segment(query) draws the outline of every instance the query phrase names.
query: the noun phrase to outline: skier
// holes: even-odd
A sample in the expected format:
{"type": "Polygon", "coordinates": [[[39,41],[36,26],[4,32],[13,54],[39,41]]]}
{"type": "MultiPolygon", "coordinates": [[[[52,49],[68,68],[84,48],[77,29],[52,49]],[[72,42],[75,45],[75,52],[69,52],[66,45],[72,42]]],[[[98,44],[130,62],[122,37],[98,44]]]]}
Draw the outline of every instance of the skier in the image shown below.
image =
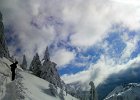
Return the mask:
{"type": "Polygon", "coordinates": [[[15,63],[14,63],[9,66],[11,66],[12,78],[12,82],[15,78],[15,70],[17,67],[18,62],[16,60],[15,63]]]}

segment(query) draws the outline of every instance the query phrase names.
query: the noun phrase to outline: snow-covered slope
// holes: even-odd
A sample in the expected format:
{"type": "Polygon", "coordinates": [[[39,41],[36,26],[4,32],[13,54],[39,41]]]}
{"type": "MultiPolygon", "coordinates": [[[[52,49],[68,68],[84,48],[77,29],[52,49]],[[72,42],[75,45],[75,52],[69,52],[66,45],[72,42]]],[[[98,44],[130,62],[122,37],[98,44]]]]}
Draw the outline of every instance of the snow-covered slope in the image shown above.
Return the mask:
{"type": "Polygon", "coordinates": [[[140,84],[134,83],[129,83],[128,85],[120,86],[116,87],[104,100],[140,100],[140,84]]]}
{"type": "Polygon", "coordinates": [[[10,66],[11,62],[5,58],[0,58],[0,100],[79,100],[75,98],[68,94],[66,96],[66,92],[64,90],[61,96],[60,95],[60,88],[54,88],[55,94],[54,96],[50,88],[50,84],[51,86],[53,85],[48,82],[31,74],[27,72],[25,72],[18,66],[16,74],[16,81],[15,79],[12,83],[11,78],[10,66]],[[65,98],[61,98],[62,95],[65,98]]]}

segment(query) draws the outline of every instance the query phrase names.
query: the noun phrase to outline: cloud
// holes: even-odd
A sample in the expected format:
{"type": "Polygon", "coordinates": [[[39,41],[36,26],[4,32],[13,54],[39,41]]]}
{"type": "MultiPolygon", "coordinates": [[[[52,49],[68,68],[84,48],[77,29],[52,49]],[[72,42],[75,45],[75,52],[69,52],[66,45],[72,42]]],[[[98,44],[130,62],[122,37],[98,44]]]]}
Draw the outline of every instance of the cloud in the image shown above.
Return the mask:
{"type": "Polygon", "coordinates": [[[110,0],[112,1],[125,4],[130,5],[130,4],[134,6],[139,6],[140,2],[140,1],[135,0],[131,1],[133,0],[110,0]]]}
{"type": "Polygon", "coordinates": [[[64,65],[69,64],[73,59],[74,61],[75,55],[75,53],[68,51],[65,49],[62,49],[58,50],[54,53],[52,57],[52,61],[56,62],[59,67],[64,67],[64,65]]]}
{"type": "MultiPolygon", "coordinates": [[[[140,40],[138,37],[139,37],[139,34],[135,35],[132,38],[129,34],[128,36],[129,33],[122,33],[124,34],[120,34],[120,36],[123,41],[126,45],[124,49],[122,50],[121,55],[119,58],[114,57],[113,59],[114,55],[110,56],[108,48],[109,49],[111,48],[112,52],[114,50],[112,49],[117,49],[117,47],[113,48],[112,47],[113,43],[108,44],[107,42],[104,42],[100,44],[101,48],[104,48],[104,52],[101,56],[96,63],[91,63],[89,68],[83,71],[79,72],[75,74],[67,75],[62,76],[62,79],[67,83],[71,83],[80,81],[82,85],[90,82],[91,80],[94,81],[95,85],[97,86],[102,83],[105,83],[107,78],[108,78],[115,74],[119,75],[120,72],[124,72],[130,69],[132,69],[139,68],[140,62],[140,55],[132,59],[131,56],[132,53],[136,50],[138,41],[140,40]],[[117,63],[116,61],[117,59],[117,63]]],[[[120,45],[122,44],[117,44],[120,45]]],[[[117,36],[116,38],[118,38],[117,36]]],[[[117,55],[116,53],[115,55],[117,55]]],[[[115,43],[116,45],[116,42],[115,43]]]]}
{"type": "Polygon", "coordinates": [[[115,0],[89,0],[85,1],[83,0],[79,1],[79,0],[68,1],[62,0],[63,1],[55,0],[40,0],[42,1],[34,0],[26,0],[28,1],[24,2],[21,0],[2,0],[0,4],[0,8],[3,14],[4,18],[4,23],[6,27],[10,25],[13,26],[14,32],[18,37],[18,44],[12,48],[16,48],[17,46],[22,48],[22,50],[21,54],[25,54],[30,55],[32,56],[35,52],[39,52],[42,56],[42,53],[45,49],[46,46],[58,41],[67,39],[70,33],[73,33],[70,37],[70,42],[73,46],[82,47],[89,47],[95,44],[99,41],[100,41],[107,36],[110,29],[114,24],[119,24],[132,30],[138,30],[140,26],[139,19],[140,21],[140,17],[138,5],[140,5],[140,3],[134,1],[132,6],[130,2],[130,0],[122,2],[118,2],[115,0]]]}
{"type": "Polygon", "coordinates": [[[122,55],[122,61],[128,61],[126,60],[130,59],[131,54],[136,50],[137,44],[139,40],[139,36],[137,35],[133,37],[129,37],[128,34],[128,33],[124,33],[126,34],[122,35],[122,38],[125,44],[126,44],[126,48],[125,48],[122,53],[123,57],[122,55]]]}
{"type": "Polygon", "coordinates": [[[139,67],[140,63],[140,56],[136,57],[135,59],[131,60],[127,63],[126,64],[114,65],[114,62],[110,59],[106,59],[106,58],[102,56],[100,60],[95,64],[91,64],[90,68],[88,70],[82,71],[78,73],[69,75],[66,75],[62,76],[62,79],[67,83],[71,83],[80,81],[82,83],[87,83],[91,81],[91,80],[94,81],[95,85],[97,86],[102,83],[104,83],[107,78],[111,75],[113,74],[117,74],[121,71],[125,71],[130,68],[135,68],[139,67]]]}
{"type": "Polygon", "coordinates": [[[28,58],[31,60],[36,51],[40,53],[38,54],[42,54],[44,51],[47,45],[49,45],[53,40],[55,36],[55,31],[53,27],[54,26],[51,26],[45,27],[43,24],[41,28],[38,28],[36,27],[31,23],[34,18],[35,17],[33,12],[34,12],[32,8],[37,2],[33,2],[27,1],[29,2],[24,2],[16,0],[9,1],[5,0],[3,0],[1,4],[1,8],[3,15],[5,27],[10,26],[12,26],[13,30],[14,30],[12,34],[9,33],[8,35],[17,35],[17,38],[19,39],[16,40],[17,44],[15,45],[12,45],[11,47],[13,46],[14,54],[16,54],[17,57],[24,54],[29,55],[28,58]],[[19,48],[21,49],[21,52],[19,53],[16,52],[16,49],[19,48]]]}
{"type": "Polygon", "coordinates": [[[67,6],[64,10],[64,20],[68,21],[68,22],[73,24],[75,28],[75,35],[74,33],[71,37],[71,43],[74,45],[82,47],[90,47],[90,46],[95,44],[99,41],[100,41],[107,36],[110,29],[114,24],[119,24],[130,29],[131,30],[138,30],[140,26],[139,20],[140,20],[138,16],[140,16],[139,12],[140,10],[137,6],[133,5],[130,6],[130,3],[126,5],[126,4],[120,2],[120,3],[115,2],[117,1],[103,0],[89,0],[85,2],[83,1],[74,3],[72,9],[71,6],[67,6]]]}
{"type": "Polygon", "coordinates": [[[58,9],[54,7],[52,9],[52,4],[53,6],[56,2],[53,1],[51,2],[45,0],[41,1],[35,0],[31,0],[24,2],[21,0],[11,0],[13,1],[6,0],[2,0],[0,4],[0,10],[2,11],[3,15],[4,22],[6,30],[10,25],[10,28],[14,31],[11,33],[6,33],[8,34],[7,36],[11,37],[16,34],[17,38],[15,38],[16,42],[16,44],[10,44],[9,47],[11,53],[19,59],[21,59],[23,54],[26,54],[29,61],[30,62],[33,56],[37,51],[41,56],[42,58],[45,48],[51,44],[55,41],[59,41],[59,39],[65,39],[64,34],[65,34],[61,26],[61,20],[59,20],[59,12],[61,11],[55,11],[58,10],[62,7],[58,6],[58,9]],[[20,52],[17,52],[16,49],[19,48],[21,49],[20,52]]]}
{"type": "Polygon", "coordinates": [[[76,74],[66,75],[68,74],[66,74],[61,77],[65,82],[65,83],[69,84],[67,83],[79,82],[79,81],[83,83],[86,83],[84,82],[89,81],[90,76],[90,72],[92,71],[88,70],[84,70],[86,71],[82,71],[76,74]]]}

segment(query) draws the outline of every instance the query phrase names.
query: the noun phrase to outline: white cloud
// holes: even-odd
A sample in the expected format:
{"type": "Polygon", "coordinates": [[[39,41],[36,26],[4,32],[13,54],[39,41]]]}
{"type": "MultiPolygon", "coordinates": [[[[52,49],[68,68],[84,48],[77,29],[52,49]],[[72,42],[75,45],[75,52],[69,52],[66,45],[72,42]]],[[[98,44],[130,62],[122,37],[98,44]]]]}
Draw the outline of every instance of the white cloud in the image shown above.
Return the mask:
{"type": "Polygon", "coordinates": [[[140,27],[140,7],[139,9],[140,2],[128,0],[121,1],[113,0],[74,0],[70,1],[60,0],[62,1],[56,0],[40,0],[42,1],[34,0],[28,0],[23,2],[22,0],[2,0],[0,4],[0,8],[4,16],[4,22],[5,26],[12,24],[13,27],[15,32],[14,33],[18,35],[19,40],[19,46],[21,46],[23,50],[23,53],[30,54],[34,54],[34,48],[38,47],[37,51],[42,55],[42,51],[46,50],[45,49],[45,46],[50,44],[54,41],[64,40],[67,38],[68,34],[72,32],[74,34],[70,37],[71,43],[71,44],[80,47],[89,47],[95,44],[99,41],[100,41],[105,37],[106,37],[112,25],[116,24],[120,24],[125,27],[129,28],[131,30],[138,30],[140,27]],[[52,21],[48,22],[47,18],[51,16],[52,16],[54,17],[56,22],[52,21]],[[34,27],[31,23],[33,21],[39,28],[34,27]],[[64,24],[59,26],[57,26],[56,27],[56,23],[62,23],[64,24]]]}
{"type": "MultiPolygon", "coordinates": [[[[72,3],[73,4],[72,7],[68,5],[67,4],[64,10],[64,20],[69,23],[73,23],[71,24],[74,25],[75,33],[71,38],[71,42],[73,45],[85,47],[89,47],[89,46],[93,45],[99,41],[100,41],[106,36],[112,25],[117,24],[119,24],[130,29],[131,30],[138,30],[140,27],[140,22],[139,24],[140,18],[140,13],[139,15],[140,9],[134,5],[131,5],[131,3],[126,4],[119,2],[121,3],[115,2],[117,1],[103,0],[90,0],[86,1],[80,1],[72,3]]],[[[139,1],[134,3],[136,4],[137,3],[140,5],[139,1]]],[[[129,0],[128,1],[129,3],[129,0]]]]}
{"type": "Polygon", "coordinates": [[[59,49],[61,50],[57,50],[52,57],[52,61],[54,61],[58,66],[59,67],[64,67],[64,65],[69,64],[73,59],[74,61],[75,55],[73,52],[68,51],[65,49],[59,49]]]}
{"type": "Polygon", "coordinates": [[[105,51],[97,62],[90,65],[90,67],[88,69],[75,74],[70,75],[66,75],[62,76],[62,79],[67,83],[71,83],[79,81],[83,84],[89,83],[90,80],[94,81],[95,85],[98,86],[100,84],[105,82],[108,77],[113,74],[119,74],[119,72],[125,71],[131,68],[135,68],[140,67],[140,55],[132,59],[130,59],[131,54],[134,52],[137,47],[137,46],[139,39],[139,34],[138,34],[134,36],[129,36],[128,33],[122,35],[120,34],[123,41],[126,45],[126,46],[122,52],[122,56],[120,58],[116,58],[118,62],[116,64],[116,61],[108,55],[108,49],[111,48],[111,44],[106,43],[108,42],[102,43],[98,44],[106,50],[103,51],[105,51]]]}
{"type": "Polygon", "coordinates": [[[130,4],[134,6],[139,6],[140,5],[140,1],[136,0],[110,0],[112,1],[125,4],[130,5],[130,4]]]}
{"type": "Polygon", "coordinates": [[[64,79],[65,83],[70,83],[77,82],[81,81],[80,82],[84,83],[88,81],[89,81],[90,77],[90,74],[91,70],[85,70],[87,71],[82,71],[76,74],[75,74],[68,75],[66,74],[61,77],[63,81],[64,79]]]}
{"type": "Polygon", "coordinates": [[[71,83],[79,81],[83,83],[87,83],[92,80],[93,80],[96,86],[97,86],[101,83],[104,83],[106,79],[107,78],[112,74],[119,73],[120,71],[124,71],[130,68],[135,68],[140,67],[139,64],[140,66],[140,56],[139,56],[134,59],[129,61],[129,62],[122,64],[116,64],[116,66],[112,59],[108,58],[107,58],[104,56],[102,56],[100,60],[95,64],[91,64],[90,68],[84,71],[82,71],[78,73],[70,75],[63,75],[62,78],[66,83],[71,83]]]}
{"type": "MultiPolygon", "coordinates": [[[[55,37],[55,31],[54,27],[49,25],[50,26],[45,27],[43,24],[41,28],[37,28],[32,25],[31,23],[36,16],[34,16],[34,13],[36,12],[32,11],[36,9],[31,9],[38,3],[37,1],[33,2],[30,1],[30,0],[26,2],[21,0],[10,0],[12,1],[6,0],[2,0],[2,2],[0,4],[0,8],[3,14],[3,16],[5,27],[11,25],[14,31],[11,35],[13,34],[14,36],[15,34],[18,36],[18,40],[16,45],[12,45],[13,47],[12,51],[14,50],[15,57],[16,56],[20,56],[24,54],[28,55],[27,57],[30,61],[35,53],[35,52],[39,52],[40,55],[42,55],[47,45],[51,44],[55,37]],[[20,47],[22,51],[20,54],[17,54],[16,52],[16,48],[19,47],[20,47]]],[[[39,18],[41,19],[39,20],[45,20],[43,19],[39,18]]],[[[41,6],[40,4],[39,6],[41,6]]],[[[39,12],[39,9],[38,10],[39,12]]],[[[36,21],[37,23],[37,20],[36,21]]]]}
{"type": "Polygon", "coordinates": [[[126,48],[123,50],[121,60],[122,58],[122,62],[125,61],[127,61],[131,55],[135,50],[137,48],[137,44],[139,40],[140,40],[138,35],[137,35],[133,37],[129,37],[128,34],[129,33],[124,33],[122,36],[122,38],[125,44],[126,44],[126,48]]]}

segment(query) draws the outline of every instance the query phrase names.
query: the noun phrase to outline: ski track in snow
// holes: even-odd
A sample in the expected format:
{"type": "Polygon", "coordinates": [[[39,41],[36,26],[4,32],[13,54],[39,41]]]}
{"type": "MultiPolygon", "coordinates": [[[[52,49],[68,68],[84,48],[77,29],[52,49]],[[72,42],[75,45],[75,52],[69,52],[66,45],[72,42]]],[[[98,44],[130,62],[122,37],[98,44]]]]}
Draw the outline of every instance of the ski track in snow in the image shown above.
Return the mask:
{"type": "MultiPolygon", "coordinates": [[[[3,61],[3,59],[0,59],[0,100],[19,100],[17,99],[22,100],[18,97],[23,97],[22,91],[19,92],[19,90],[23,90],[21,89],[21,85],[20,87],[19,85],[21,81],[19,81],[20,79],[20,75],[18,72],[16,75],[16,79],[13,81],[11,81],[11,77],[10,66],[8,66],[12,63],[8,61],[3,61]]],[[[22,71],[18,68],[17,69],[18,71],[22,71]]],[[[6,60],[5,58],[4,60],[6,60]]]]}
{"type": "Polygon", "coordinates": [[[16,100],[16,97],[15,86],[14,82],[11,82],[7,84],[6,87],[6,94],[3,98],[2,100],[16,100]]]}
{"type": "Polygon", "coordinates": [[[4,85],[6,84],[6,77],[4,75],[0,74],[1,79],[0,77],[1,81],[0,82],[0,99],[4,97],[2,96],[6,95],[4,94],[6,89],[4,85]]]}

